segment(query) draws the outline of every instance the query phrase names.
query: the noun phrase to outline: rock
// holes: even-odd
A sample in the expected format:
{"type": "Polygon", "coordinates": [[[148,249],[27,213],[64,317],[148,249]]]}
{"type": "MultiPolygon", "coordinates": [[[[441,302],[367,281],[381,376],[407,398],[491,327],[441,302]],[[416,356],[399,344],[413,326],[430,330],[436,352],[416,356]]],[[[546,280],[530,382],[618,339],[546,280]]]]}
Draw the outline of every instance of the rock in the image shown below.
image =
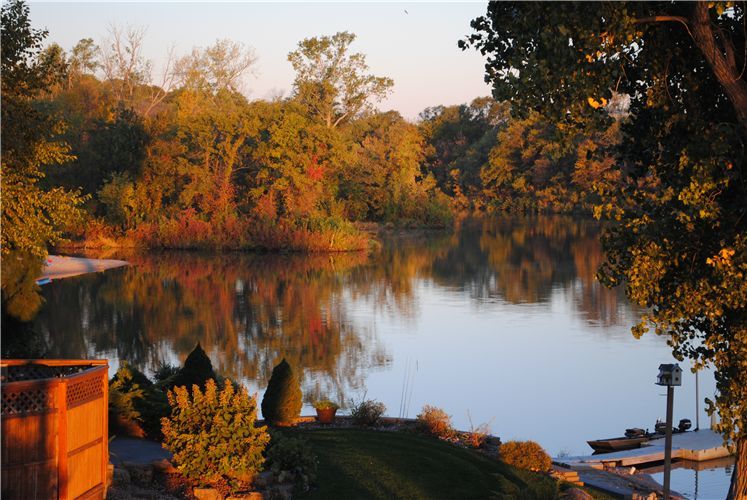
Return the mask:
{"type": "Polygon", "coordinates": [[[193,495],[199,500],[223,500],[223,497],[219,491],[214,488],[193,488],[193,495]]]}
{"type": "Polygon", "coordinates": [[[118,486],[130,484],[131,481],[130,472],[123,468],[115,467],[114,469],[112,478],[114,486],[118,486]]]}
{"type": "Polygon", "coordinates": [[[294,478],[294,474],[289,471],[285,471],[285,470],[280,472],[277,479],[280,484],[284,483],[293,482],[294,478]]]}
{"type": "Polygon", "coordinates": [[[570,488],[564,492],[563,499],[566,500],[593,500],[593,496],[578,488],[570,488]]]}
{"type": "Polygon", "coordinates": [[[256,492],[252,492],[244,493],[230,496],[225,500],[264,500],[264,495],[260,492],[254,491],[256,492]]]}

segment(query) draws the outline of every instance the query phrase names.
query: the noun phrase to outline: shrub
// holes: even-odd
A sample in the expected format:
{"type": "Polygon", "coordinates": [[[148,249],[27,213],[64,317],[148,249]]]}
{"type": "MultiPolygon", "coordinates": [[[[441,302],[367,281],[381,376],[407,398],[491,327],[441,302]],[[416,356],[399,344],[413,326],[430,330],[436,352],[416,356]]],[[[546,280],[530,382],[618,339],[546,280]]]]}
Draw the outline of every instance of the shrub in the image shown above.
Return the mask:
{"type": "Polygon", "coordinates": [[[366,426],[374,426],[378,424],[386,409],[385,405],[381,402],[373,400],[365,400],[365,399],[360,402],[351,404],[351,416],[355,424],[366,426]]]}
{"type": "Polygon", "coordinates": [[[114,434],[122,434],[134,437],[144,437],[141,414],[135,407],[136,401],[142,401],[144,394],[138,383],[133,382],[133,375],[126,362],[122,364],[109,384],[109,431],[114,434]]]}
{"type": "Polygon", "coordinates": [[[484,446],[491,431],[490,428],[490,422],[483,423],[476,426],[472,423],[471,415],[468,410],[468,416],[470,423],[470,431],[464,435],[464,442],[469,446],[476,448],[480,448],[484,446]]]}
{"type": "Polygon", "coordinates": [[[266,421],[272,425],[283,426],[293,425],[300,412],[302,405],[302,396],[300,384],[287,361],[283,359],[278,365],[274,367],[265,393],[261,405],[262,413],[266,421]]]}
{"type": "Polygon", "coordinates": [[[195,384],[204,387],[207,380],[211,379],[215,380],[217,378],[209,359],[199,342],[185,360],[184,365],[171,379],[164,382],[167,387],[182,386],[190,387],[195,384]]]}
{"type": "Polygon", "coordinates": [[[213,379],[206,381],[204,393],[198,386],[192,386],[192,394],[184,387],[176,387],[168,393],[168,401],[171,407],[171,416],[162,419],[163,446],[171,452],[178,470],[185,476],[202,484],[213,484],[219,481],[226,481],[231,489],[235,491],[247,485],[262,468],[264,461],[263,453],[270,439],[265,427],[255,427],[257,412],[256,398],[249,395],[243,386],[237,393],[231,383],[227,380],[222,390],[218,390],[213,379]]]}
{"type": "Polygon", "coordinates": [[[155,371],[153,376],[156,382],[163,382],[176,375],[179,371],[179,367],[172,365],[168,363],[161,363],[155,371]]]}
{"type": "Polygon", "coordinates": [[[499,451],[501,459],[508,464],[518,468],[539,472],[548,471],[552,464],[551,458],[539,444],[533,441],[510,441],[501,445],[499,451]]]}
{"type": "Polygon", "coordinates": [[[130,365],[126,362],[122,362],[117,372],[110,382],[109,389],[110,426],[111,432],[137,437],[147,436],[156,439],[160,438],[160,419],[168,413],[168,406],[165,394],[149,380],[147,376],[130,365]]]}
{"type": "Polygon", "coordinates": [[[317,468],[317,459],[307,441],[301,437],[289,437],[274,429],[271,433],[270,444],[266,452],[267,466],[276,474],[287,471],[293,474],[296,485],[301,491],[307,491],[310,482],[315,481],[317,468]]]}
{"type": "Polygon", "coordinates": [[[417,415],[417,426],[419,430],[440,438],[447,438],[452,436],[454,432],[451,422],[451,417],[442,409],[428,405],[425,405],[419,415],[417,415]]]}

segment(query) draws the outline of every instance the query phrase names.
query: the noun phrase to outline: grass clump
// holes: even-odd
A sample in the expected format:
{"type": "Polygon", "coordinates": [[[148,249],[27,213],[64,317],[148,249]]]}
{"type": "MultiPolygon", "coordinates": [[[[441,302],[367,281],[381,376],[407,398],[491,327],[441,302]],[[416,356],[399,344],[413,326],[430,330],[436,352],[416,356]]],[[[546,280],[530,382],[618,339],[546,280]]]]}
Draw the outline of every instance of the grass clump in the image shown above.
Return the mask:
{"type": "Polygon", "coordinates": [[[365,399],[357,403],[352,403],[351,408],[351,416],[355,425],[367,426],[371,427],[379,424],[381,418],[386,410],[384,403],[373,400],[365,400],[365,399]]]}
{"type": "Polygon", "coordinates": [[[425,405],[420,414],[417,415],[417,425],[418,429],[426,433],[439,438],[448,438],[454,435],[454,430],[451,422],[451,418],[443,409],[429,405],[425,405]]]}

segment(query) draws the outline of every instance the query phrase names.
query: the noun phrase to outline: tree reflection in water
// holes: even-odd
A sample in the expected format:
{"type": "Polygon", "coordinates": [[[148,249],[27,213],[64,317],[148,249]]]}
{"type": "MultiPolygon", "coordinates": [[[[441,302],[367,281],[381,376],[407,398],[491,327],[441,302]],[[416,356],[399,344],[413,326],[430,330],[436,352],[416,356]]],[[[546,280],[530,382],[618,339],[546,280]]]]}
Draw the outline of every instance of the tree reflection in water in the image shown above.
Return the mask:
{"type": "Polygon", "coordinates": [[[525,219],[496,219],[460,222],[454,233],[420,233],[416,236],[386,237],[381,250],[374,254],[283,255],[170,253],[128,255],[129,267],[57,282],[43,288],[46,303],[34,322],[34,329],[45,339],[49,357],[111,357],[129,361],[141,369],[154,370],[161,362],[181,362],[199,340],[211,357],[218,372],[250,381],[263,389],[274,365],[283,357],[305,374],[307,400],[323,393],[344,402],[350,392],[362,390],[367,371],[388,365],[392,358],[378,342],[373,320],[368,327],[353,319],[353,308],[366,304],[369,317],[384,313],[415,321],[418,309],[417,282],[427,280],[442,288],[468,292],[475,302],[499,300],[512,304],[549,302],[558,290],[569,295],[576,310],[586,320],[604,325],[620,324],[619,312],[627,304],[617,291],[606,290],[593,278],[602,259],[597,223],[561,217],[540,217],[525,219]]]}

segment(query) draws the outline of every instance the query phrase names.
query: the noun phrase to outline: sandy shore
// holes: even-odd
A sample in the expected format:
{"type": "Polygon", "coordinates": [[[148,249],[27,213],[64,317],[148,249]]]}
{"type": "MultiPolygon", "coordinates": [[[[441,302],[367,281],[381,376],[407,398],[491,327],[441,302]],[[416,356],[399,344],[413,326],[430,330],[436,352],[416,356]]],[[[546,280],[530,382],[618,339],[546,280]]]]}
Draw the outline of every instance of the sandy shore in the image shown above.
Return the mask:
{"type": "Polygon", "coordinates": [[[81,275],[84,274],[103,271],[114,268],[128,265],[127,261],[108,259],[97,259],[70,257],[53,255],[49,255],[47,259],[47,264],[42,270],[42,274],[37,281],[40,281],[49,279],[53,280],[81,275]]]}

